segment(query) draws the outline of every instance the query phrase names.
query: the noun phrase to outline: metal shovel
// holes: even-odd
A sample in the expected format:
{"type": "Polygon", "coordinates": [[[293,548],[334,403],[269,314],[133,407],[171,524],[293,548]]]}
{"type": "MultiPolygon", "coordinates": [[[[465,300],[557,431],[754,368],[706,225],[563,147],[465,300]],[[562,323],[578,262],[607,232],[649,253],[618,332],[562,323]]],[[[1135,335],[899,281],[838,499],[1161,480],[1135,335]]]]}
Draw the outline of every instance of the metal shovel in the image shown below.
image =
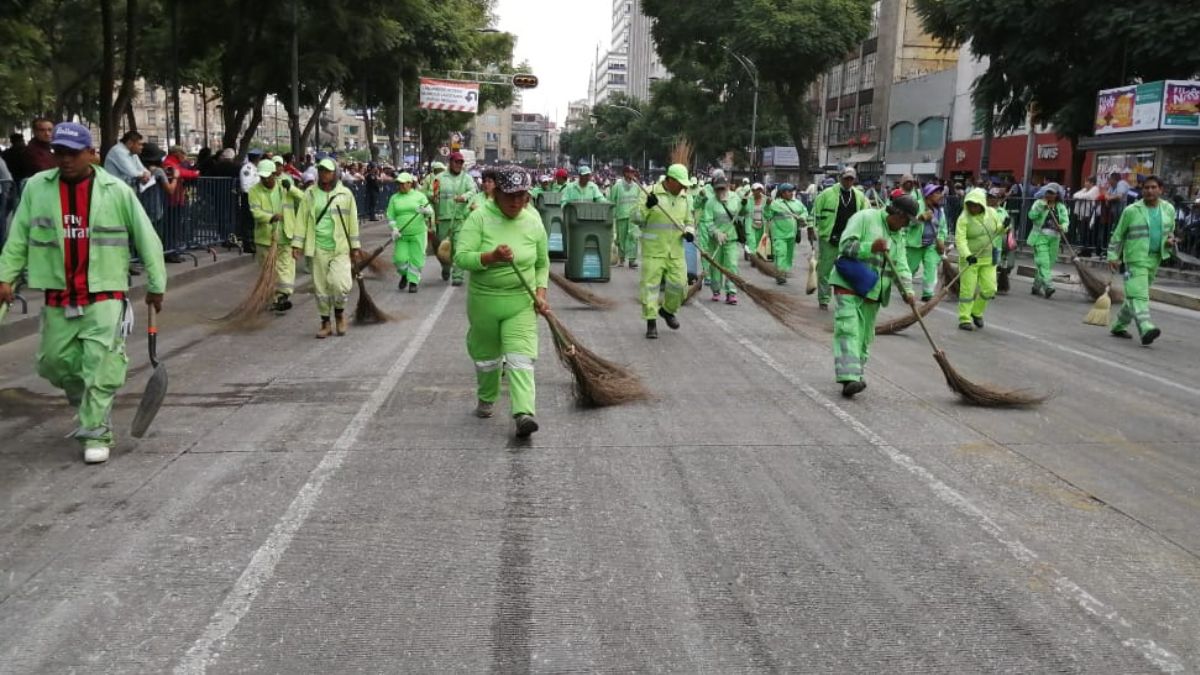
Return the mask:
{"type": "Polygon", "coordinates": [[[165,366],[158,361],[156,348],[157,342],[156,309],[152,305],[148,305],[148,325],[147,329],[149,357],[153,370],[133,420],[131,434],[135,438],[141,438],[149,427],[159,410],[167,392],[168,384],[168,375],[165,366]]]}

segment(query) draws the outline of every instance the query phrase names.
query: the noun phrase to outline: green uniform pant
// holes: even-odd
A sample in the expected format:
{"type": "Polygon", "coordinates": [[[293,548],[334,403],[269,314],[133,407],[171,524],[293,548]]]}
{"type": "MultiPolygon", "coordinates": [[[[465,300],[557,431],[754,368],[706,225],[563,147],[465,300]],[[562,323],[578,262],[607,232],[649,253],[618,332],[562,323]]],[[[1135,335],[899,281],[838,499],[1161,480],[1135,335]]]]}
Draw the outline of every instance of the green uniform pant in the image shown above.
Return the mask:
{"type": "Polygon", "coordinates": [[[838,293],[834,296],[835,306],[833,347],[836,382],[862,381],[875,333],[875,322],[879,309],[879,303],[867,300],[857,295],[838,293]]]}
{"type": "Polygon", "coordinates": [[[1114,331],[1124,330],[1133,322],[1140,336],[1156,326],[1151,322],[1149,288],[1155,278],[1159,266],[1151,261],[1138,264],[1127,264],[1128,277],[1124,285],[1125,298],[1118,312],[1117,317],[1111,328],[1114,331]]]}
{"type": "MultiPolygon", "coordinates": [[[[695,243],[698,248],[712,255],[711,251],[716,242],[709,234],[704,227],[698,227],[695,236],[695,243]]],[[[711,283],[715,270],[707,259],[701,256],[701,268],[703,278],[709,279],[711,283]]]]}
{"type": "Polygon", "coordinates": [[[759,242],[760,242],[765,232],[764,227],[761,224],[753,225],[749,228],[747,239],[747,245],[750,249],[751,254],[756,253],[759,242]]]}
{"type": "Polygon", "coordinates": [[[830,302],[832,295],[832,287],[829,280],[837,258],[839,246],[826,240],[820,240],[819,245],[817,272],[818,282],[818,303],[824,305],[830,302]]]}
{"type": "Polygon", "coordinates": [[[783,272],[790,272],[793,266],[795,245],[796,229],[794,223],[787,223],[783,225],[772,224],[771,240],[772,244],[772,250],[776,267],[783,272]]]}
{"type": "Polygon", "coordinates": [[[421,276],[424,265],[427,240],[427,235],[423,231],[418,235],[404,235],[394,242],[393,261],[398,274],[401,278],[407,279],[410,284],[420,284],[421,276]]]}
{"type": "Polygon", "coordinates": [[[619,258],[633,262],[635,262],[638,256],[638,243],[639,235],[637,225],[628,218],[623,218],[615,220],[616,238],[619,258]]]}
{"type": "Polygon", "coordinates": [[[332,309],[343,310],[348,300],[348,295],[353,285],[351,260],[348,253],[339,254],[334,251],[317,248],[313,257],[313,276],[318,312],[321,317],[329,317],[332,309]]]}
{"type": "Polygon", "coordinates": [[[686,288],[687,276],[685,260],[681,257],[677,258],[656,256],[644,258],[640,279],[641,289],[641,300],[644,320],[657,319],[660,306],[660,286],[665,285],[661,305],[662,309],[671,314],[675,314],[681,305],[686,288]]]}
{"type": "MultiPolygon", "coordinates": [[[[959,280],[960,288],[958,310],[959,323],[966,323],[971,322],[972,318],[982,318],[988,303],[995,296],[997,289],[997,266],[990,263],[991,257],[990,252],[987,257],[988,263],[983,262],[966,266],[963,270],[959,280]]],[[[966,260],[961,260],[959,264],[965,264],[966,260]]]]}
{"type": "Polygon", "coordinates": [[[468,293],[467,314],[469,325],[466,340],[467,350],[475,365],[477,381],[477,396],[480,401],[494,403],[499,399],[502,368],[507,368],[512,415],[535,414],[536,402],[534,365],[538,354],[538,337],[537,316],[529,297],[523,290],[520,295],[485,295],[468,293]]]}
{"type": "Polygon", "coordinates": [[[1043,234],[1034,238],[1032,244],[1034,251],[1034,258],[1036,269],[1033,287],[1034,291],[1053,290],[1053,266],[1058,260],[1060,245],[1060,236],[1043,234]]]}
{"type": "MultiPolygon", "coordinates": [[[[720,265],[734,274],[738,274],[738,267],[740,258],[741,246],[735,239],[730,239],[724,244],[719,244],[715,236],[711,236],[710,241],[711,246],[709,253],[720,265]]],[[[708,265],[711,290],[716,291],[723,291],[727,293],[736,293],[737,288],[730,278],[725,276],[715,265],[708,265]]]]}
{"type": "Polygon", "coordinates": [[[908,264],[913,277],[917,277],[918,269],[922,269],[922,300],[928,300],[933,296],[936,290],[938,270],[941,262],[941,257],[934,244],[928,246],[914,247],[910,246],[906,248],[908,264]]]}
{"type": "Polygon", "coordinates": [[[71,405],[77,409],[80,427],[73,434],[86,447],[110,447],[114,442],[110,414],[115,394],[125,382],[128,363],[122,326],[126,302],[118,300],[106,300],[84,307],[82,316],[67,318],[65,308],[45,307],[42,312],[42,334],[36,358],[38,374],[55,386],[64,390],[71,405]]]}
{"type": "MultiPolygon", "coordinates": [[[[296,264],[289,247],[281,247],[276,257],[274,268],[276,279],[275,294],[289,296],[293,293],[295,285],[296,264]]],[[[255,258],[261,269],[265,263],[270,250],[270,244],[265,245],[256,245],[255,258]]]]}
{"type": "MultiPolygon", "coordinates": [[[[439,243],[446,238],[450,238],[452,243],[460,228],[462,221],[457,219],[438,220],[436,227],[436,235],[439,243]]],[[[464,276],[464,270],[451,264],[451,280],[463,281],[464,276]]],[[[443,270],[446,266],[447,265],[443,265],[443,270]]]]}

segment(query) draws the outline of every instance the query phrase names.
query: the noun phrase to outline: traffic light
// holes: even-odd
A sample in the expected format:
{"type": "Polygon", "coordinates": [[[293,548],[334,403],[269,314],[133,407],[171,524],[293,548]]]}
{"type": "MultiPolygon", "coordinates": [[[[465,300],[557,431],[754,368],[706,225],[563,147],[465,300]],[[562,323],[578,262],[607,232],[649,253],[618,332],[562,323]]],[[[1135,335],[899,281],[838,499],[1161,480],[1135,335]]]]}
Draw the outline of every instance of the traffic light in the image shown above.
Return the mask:
{"type": "Polygon", "coordinates": [[[538,84],[538,80],[537,76],[530,74],[515,74],[512,78],[512,85],[517,88],[524,89],[531,89],[536,88],[538,84]]]}

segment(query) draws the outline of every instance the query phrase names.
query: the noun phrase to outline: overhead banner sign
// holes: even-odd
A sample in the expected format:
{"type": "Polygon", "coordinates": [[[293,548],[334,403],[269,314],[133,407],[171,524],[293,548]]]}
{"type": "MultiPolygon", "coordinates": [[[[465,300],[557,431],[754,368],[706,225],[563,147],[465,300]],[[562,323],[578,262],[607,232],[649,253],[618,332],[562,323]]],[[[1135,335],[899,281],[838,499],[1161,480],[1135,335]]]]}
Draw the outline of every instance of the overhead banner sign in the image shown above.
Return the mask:
{"type": "Polygon", "coordinates": [[[1162,106],[1163,82],[1156,82],[1104,90],[1098,92],[1096,117],[1094,130],[1096,135],[1101,135],[1126,132],[1154,130],[1159,127],[1159,117],[1162,106]]]}
{"type": "Polygon", "coordinates": [[[1166,81],[1161,123],[1162,129],[1188,129],[1195,130],[1200,129],[1200,82],[1190,81],[1178,81],[1170,80],[1166,81]]]}
{"type": "Polygon", "coordinates": [[[477,113],[479,98],[479,83],[454,80],[442,80],[427,78],[420,78],[420,107],[424,109],[477,113]]]}

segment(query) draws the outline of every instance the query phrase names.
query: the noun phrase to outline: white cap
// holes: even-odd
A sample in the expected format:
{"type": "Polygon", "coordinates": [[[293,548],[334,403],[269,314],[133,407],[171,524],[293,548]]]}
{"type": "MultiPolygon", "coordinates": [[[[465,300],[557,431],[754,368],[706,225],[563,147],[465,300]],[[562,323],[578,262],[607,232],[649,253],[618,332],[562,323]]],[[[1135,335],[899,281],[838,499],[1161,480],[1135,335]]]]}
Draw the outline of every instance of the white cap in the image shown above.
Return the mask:
{"type": "Polygon", "coordinates": [[[841,173],[841,177],[844,178],[846,177],[857,178],[856,170],[852,167],[845,167],[841,173]]]}
{"type": "Polygon", "coordinates": [[[752,190],[761,190],[765,189],[762,183],[755,182],[752,186],[752,190]]]}

